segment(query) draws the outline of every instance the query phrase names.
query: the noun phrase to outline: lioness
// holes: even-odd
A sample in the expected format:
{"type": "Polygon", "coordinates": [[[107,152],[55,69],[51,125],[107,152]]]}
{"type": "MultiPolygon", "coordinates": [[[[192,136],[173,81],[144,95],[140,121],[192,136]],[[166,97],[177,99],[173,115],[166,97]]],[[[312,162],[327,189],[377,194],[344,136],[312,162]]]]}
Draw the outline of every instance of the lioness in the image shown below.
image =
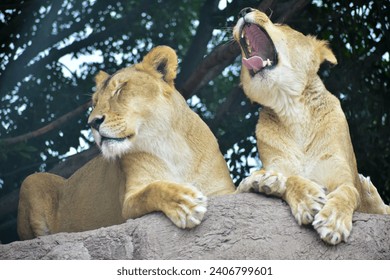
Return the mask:
{"type": "Polygon", "coordinates": [[[67,179],[48,173],[33,174],[26,178],[21,186],[18,216],[18,232],[21,239],[27,239],[59,232],[69,232],[82,231],[121,223],[130,218],[136,218],[154,211],[162,211],[179,228],[192,228],[200,223],[206,211],[206,196],[232,193],[235,189],[225,161],[220,151],[215,137],[205,123],[187,106],[186,102],[174,86],[177,67],[177,56],[173,49],[165,46],[160,46],[153,49],[146,55],[141,63],[120,70],[111,76],[101,71],[96,77],[96,91],[93,95],[93,110],[88,119],[96,142],[103,154],[92,160],[67,179]]]}
{"type": "Polygon", "coordinates": [[[348,125],[338,99],[327,90],[317,74],[320,64],[325,61],[336,64],[337,60],[325,41],[320,41],[313,37],[304,35],[284,25],[273,24],[264,13],[250,8],[245,8],[240,13],[240,17],[233,31],[234,37],[241,47],[242,59],[241,82],[246,95],[253,101],[262,105],[256,132],[258,150],[263,165],[261,170],[253,173],[240,184],[237,191],[244,192],[252,190],[281,197],[288,203],[295,218],[299,224],[312,224],[324,241],[331,244],[337,244],[342,241],[346,241],[352,229],[352,215],[355,210],[370,213],[390,214],[390,207],[384,204],[377,191],[369,179],[358,174],[355,157],[349,133],[348,125]]]}

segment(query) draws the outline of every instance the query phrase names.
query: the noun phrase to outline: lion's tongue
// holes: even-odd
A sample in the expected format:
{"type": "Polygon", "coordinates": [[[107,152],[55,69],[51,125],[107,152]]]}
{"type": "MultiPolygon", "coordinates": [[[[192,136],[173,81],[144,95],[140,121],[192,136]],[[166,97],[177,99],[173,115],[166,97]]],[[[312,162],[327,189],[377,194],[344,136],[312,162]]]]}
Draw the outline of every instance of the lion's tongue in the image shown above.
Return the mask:
{"type": "Polygon", "coordinates": [[[254,70],[255,72],[258,71],[264,67],[264,62],[262,58],[258,56],[254,56],[247,59],[248,58],[242,58],[242,64],[249,70],[254,70]]]}

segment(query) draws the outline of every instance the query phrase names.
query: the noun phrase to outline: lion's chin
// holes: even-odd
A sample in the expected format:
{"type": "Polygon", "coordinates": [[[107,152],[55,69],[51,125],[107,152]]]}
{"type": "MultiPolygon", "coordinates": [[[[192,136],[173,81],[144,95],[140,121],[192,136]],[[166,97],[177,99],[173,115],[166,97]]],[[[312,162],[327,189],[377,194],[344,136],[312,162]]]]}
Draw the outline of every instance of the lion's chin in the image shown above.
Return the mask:
{"type": "Polygon", "coordinates": [[[133,146],[130,140],[126,139],[122,141],[103,141],[101,144],[100,148],[102,152],[104,158],[109,159],[107,160],[112,160],[116,158],[119,158],[131,150],[132,146],[133,146]]]}

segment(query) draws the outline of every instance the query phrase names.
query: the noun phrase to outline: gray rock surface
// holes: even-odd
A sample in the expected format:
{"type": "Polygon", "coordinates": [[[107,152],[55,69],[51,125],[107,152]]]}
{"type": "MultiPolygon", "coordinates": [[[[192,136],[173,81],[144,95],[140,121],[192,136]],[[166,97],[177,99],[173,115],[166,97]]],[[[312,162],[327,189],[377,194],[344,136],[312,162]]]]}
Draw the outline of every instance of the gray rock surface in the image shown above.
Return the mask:
{"type": "Polygon", "coordinates": [[[256,194],[239,194],[220,197],[210,198],[208,210],[201,225],[191,230],[182,230],[176,227],[161,213],[153,213],[134,220],[130,220],[123,224],[80,233],[62,233],[4,245],[0,245],[0,259],[386,259],[390,259],[390,215],[371,215],[360,213],[355,213],[353,221],[353,230],[347,243],[342,243],[336,246],[331,246],[322,242],[312,227],[302,227],[297,225],[287,205],[279,199],[267,197],[256,194]]]}

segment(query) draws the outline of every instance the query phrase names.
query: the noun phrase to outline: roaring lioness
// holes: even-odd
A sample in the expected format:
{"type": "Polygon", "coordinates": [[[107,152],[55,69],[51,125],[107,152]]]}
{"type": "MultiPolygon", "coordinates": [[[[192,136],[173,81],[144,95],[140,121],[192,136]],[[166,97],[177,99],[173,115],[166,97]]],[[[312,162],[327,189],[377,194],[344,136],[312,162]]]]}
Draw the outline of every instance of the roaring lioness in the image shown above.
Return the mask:
{"type": "Polygon", "coordinates": [[[120,70],[111,76],[101,71],[96,77],[96,91],[92,96],[93,108],[88,121],[92,129],[95,141],[102,151],[102,155],[90,161],[68,179],[47,173],[40,173],[31,175],[25,179],[21,187],[18,217],[18,232],[21,239],[27,239],[59,232],[69,232],[82,231],[121,223],[130,218],[136,218],[154,211],[162,211],[179,228],[192,228],[200,223],[206,211],[206,196],[232,193],[235,189],[225,161],[220,151],[215,137],[205,123],[187,106],[186,102],[174,86],[177,67],[177,56],[173,49],[165,46],[160,46],[153,49],[146,55],[141,63],[120,70]]]}
{"type": "Polygon", "coordinates": [[[347,121],[337,98],[328,92],[317,74],[320,64],[325,61],[336,64],[337,60],[325,41],[320,41],[313,37],[304,35],[284,25],[273,24],[264,13],[250,8],[245,8],[240,13],[240,17],[233,31],[235,40],[241,45],[242,59],[241,82],[246,95],[253,101],[262,105],[256,132],[259,155],[263,164],[262,169],[252,174],[239,185],[238,192],[246,192],[251,190],[281,197],[290,205],[293,214],[299,224],[312,224],[324,241],[333,245],[347,240],[352,228],[352,215],[355,210],[370,213],[390,214],[390,207],[384,204],[376,189],[369,179],[358,174],[355,156],[351,142],[347,121]]]}

